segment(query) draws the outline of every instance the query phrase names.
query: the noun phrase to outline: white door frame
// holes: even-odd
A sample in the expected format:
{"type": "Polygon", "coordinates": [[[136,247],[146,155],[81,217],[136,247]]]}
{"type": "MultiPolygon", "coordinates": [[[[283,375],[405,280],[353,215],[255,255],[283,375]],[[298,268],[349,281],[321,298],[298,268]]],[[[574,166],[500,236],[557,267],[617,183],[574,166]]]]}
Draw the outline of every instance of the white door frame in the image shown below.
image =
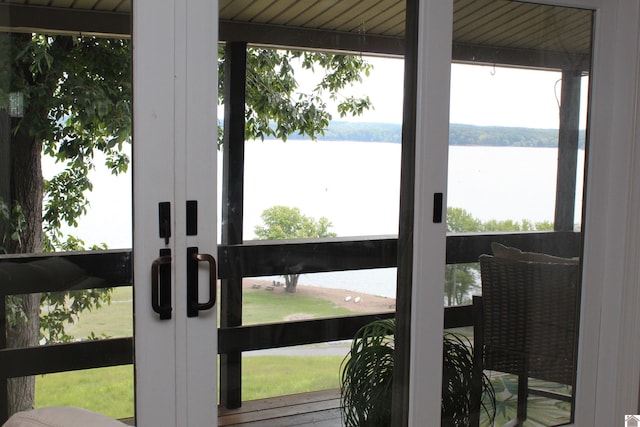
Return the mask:
{"type": "MultiPolygon", "coordinates": [[[[200,253],[217,255],[216,217],[217,141],[216,137],[218,1],[202,0],[134,0],[133,5],[134,90],[133,182],[134,190],[134,289],[135,325],[136,426],[200,426],[217,424],[217,329],[215,308],[190,318],[186,317],[186,247],[198,247],[200,253]],[[161,320],[151,309],[151,266],[162,248],[171,249],[172,316],[170,320],[161,320]],[[171,202],[171,237],[168,242],[158,236],[158,202],[171,202]],[[186,200],[197,200],[197,235],[186,236],[186,200]]],[[[207,301],[210,266],[202,262],[199,266],[199,302],[207,301]]]]}
{"type": "Polygon", "coordinates": [[[427,0],[419,3],[416,115],[415,170],[413,267],[411,309],[411,339],[409,397],[409,426],[440,426],[442,361],[442,336],[444,324],[443,290],[446,254],[446,223],[433,223],[434,193],[443,193],[446,198],[449,119],[453,0],[427,0]]]}
{"type": "MultiPolygon", "coordinates": [[[[640,304],[640,225],[637,214],[640,210],[640,150],[636,150],[640,128],[636,120],[640,105],[638,101],[638,44],[640,12],[638,2],[633,0],[542,0],[535,3],[586,8],[596,10],[593,70],[589,125],[590,141],[585,212],[584,259],[575,426],[622,425],[624,414],[637,414],[640,377],[640,317],[637,309],[640,304]]],[[[440,415],[441,346],[443,322],[442,289],[445,254],[445,226],[431,223],[434,192],[446,192],[449,94],[451,52],[452,0],[424,0],[420,5],[416,150],[416,171],[410,401],[410,426],[436,425],[440,415]]]]}
{"type": "MultiPolygon", "coordinates": [[[[175,253],[175,237],[166,244],[158,235],[158,202],[173,202],[174,166],[173,162],[174,108],[175,91],[173,84],[174,57],[169,54],[159,55],[153,50],[162,45],[167,53],[175,51],[173,6],[171,1],[153,2],[138,0],[133,2],[133,65],[133,115],[134,119],[132,146],[134,214],[133,260],[134,264],[134,333],[135,341],[134,364],[136,383],[135,413],[139,426],[171,424],[177,422],[175,413],[176,365],[175,344],[175,321],[159,321],[156,314],[151,310],[151,266],[154,260],[159,257],[159,250],[164,247],[175,253]],[[142,19],[150,8],[155,6],[154,19],[142,19]]],[[[171,267],[171,282],[175,283],[175,268],[171,267]]],[[[175,302],[175,292],[172,292],[171,301],[175,302]]],[[[175,303],[171,317],[175,319],[175,303]]],[[[170,228],[175,229],[174,220],[170,228]]]]}

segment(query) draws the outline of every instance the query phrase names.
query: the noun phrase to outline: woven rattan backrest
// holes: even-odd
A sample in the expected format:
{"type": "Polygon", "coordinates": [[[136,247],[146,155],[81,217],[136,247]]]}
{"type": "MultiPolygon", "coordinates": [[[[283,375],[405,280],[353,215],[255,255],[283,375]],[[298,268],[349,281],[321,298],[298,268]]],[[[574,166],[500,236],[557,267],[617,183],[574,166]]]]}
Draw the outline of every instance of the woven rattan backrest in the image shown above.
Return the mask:
{"type": "Polygon", "coordinates": [[[484,369],[517,374],[528,373],[528,377],[565,384],[573,384],[575,360],[576,328],[577,322],[579,265],[574,263],[544,263],[520,261],[484,255],[480,257],[482,285],[484,339],[484,369]]]}

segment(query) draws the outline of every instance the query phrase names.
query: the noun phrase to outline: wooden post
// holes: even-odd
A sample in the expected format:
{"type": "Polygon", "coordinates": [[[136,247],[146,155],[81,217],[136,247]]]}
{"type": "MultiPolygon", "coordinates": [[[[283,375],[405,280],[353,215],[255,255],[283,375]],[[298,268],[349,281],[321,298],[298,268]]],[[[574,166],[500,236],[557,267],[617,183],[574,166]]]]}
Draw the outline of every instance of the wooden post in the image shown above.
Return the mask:
{"type": "MultiPolygon", "coordinates": [[[[11,204],[11,187],[10,183],[11,177],[11,146],[10,131],[11,119],[6,110],[0,110],[0,197],[4,203],[10,206],[11,204]]],[[[0,246],[2,246],[2,242],[7,224],[5,224],[4,220],[0,220],[0,246]]]]}
{"type": "Polygon", "coordinates": [[[483,305],[481,296],[473,295],[472,300],[473,334],[473,367],[470,397],[470,406],[469,423],[470,427],[479,427],[480,423],[480,415],[482,403],[482,392],[483,360],[484,344],[483,321],[483,305]]]}
{"type": "Polygon", "coordinates": [[[580,71],[570,70],[562,70],[562,81],[558,149],[556,200],[554,224],[554,231],[573,231],[575,219],[575,209],[577,162],[579,135],[579,123],[581,76],[580,71]]]}
{"type": "Polygon", "coordinates": [[[406,11],[404,89],[404,99],[401,160],[401,178],[398,247],[395,348],[392,394],[392,403],[391,426],[407,426],[409,422],[409,385],[411,377],[410,366],[411,344],[411,315],[413,260],[414,191],[415,187],[415,150],[417,90],[418,28],[419,0],[406,0],[406,11]]]}
{"type": "MultiPolygon", "coordinates": [[[[7,109],[2,109],[0,105],[0,198],[6,203],[10,205],[11,201],[11,187],[10,183],[11,175],[11,118],[8,113],[7,109]]],[[[0,291],[0,349],[6,348],[7,315],[6,310],[6,296],[0,291]]],[[[8,400],[7,379],[3,377],[0,380],[0,424],[2,424],[8,419],[8,400]]],[[[0,245],[5,232],[6,224],[0,218],[0,245]]],[[[0,37],[7,39],[0,42],[1,43],[9,43],[10,34],[6,33],[1,33],[0,37]]],[[[3,90],[8,91],[8,88],[0,88],[3,90]]],[[[8,66],[8,62],[3,65],[8,66]]]]}
{"type": "MultiPolygon", "coordinates": [[[[221,240],[223,245],[243,244],[244,154],[244,142],[246,83],[246,56],[247,42],[229,42],[225,47],[224,84],[224,101],[225,105],[224,122],[223,157],[222,214],[222,229],[221,240]]],[[[220,403],[228,409],[240,408],[241,404],[241,394],[242,352],[232,352],[220,355],[220,403]]],[[[242,326],[242,279],[239,269],[232,277],[221,281],[220,328],[242,326]]]]}

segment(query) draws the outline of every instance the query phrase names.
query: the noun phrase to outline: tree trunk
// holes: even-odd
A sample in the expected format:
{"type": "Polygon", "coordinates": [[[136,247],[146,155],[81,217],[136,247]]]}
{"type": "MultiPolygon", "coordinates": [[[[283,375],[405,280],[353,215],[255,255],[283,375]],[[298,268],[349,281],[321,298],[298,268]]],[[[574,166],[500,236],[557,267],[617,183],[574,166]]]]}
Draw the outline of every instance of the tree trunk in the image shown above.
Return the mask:
{"type": "MultiPolygon", "coordinates": [[[[11,148],[11,203],[21,206],[26,222],[26,227],[19,242],[11,242],[10,253],[41,253],[43,246],[42,215],[43,195],[44,188],[41,167],[42,142],[29,135],[26,130],[20,130],[12,137],[11,148]]],[[[18,295],[14,300],[26,316],[26,321],[18,320],[7,328],[7,348],[27,347],[38,345],[40,294],[18,295]]],[[[8,407],[9,415],[20,411],[34,408],[34,397],[35,381],[34,377],[22,377],[9,380],[8,387],[8,407]]]]}
{"type": "Polygon", "coordinates": [[[445,275],[445,295],[447,299],[447,306],[453,306],[453,295],[455,292],[455,272],[451,265],[447,265],[445,275]]]}
{"type": "Polygon", "coordinates": [[[294,275],[285,275],[285,291],[291,293],[295,293],[297,285],[299,278],[300,275],[296,274],[294,275]]]}

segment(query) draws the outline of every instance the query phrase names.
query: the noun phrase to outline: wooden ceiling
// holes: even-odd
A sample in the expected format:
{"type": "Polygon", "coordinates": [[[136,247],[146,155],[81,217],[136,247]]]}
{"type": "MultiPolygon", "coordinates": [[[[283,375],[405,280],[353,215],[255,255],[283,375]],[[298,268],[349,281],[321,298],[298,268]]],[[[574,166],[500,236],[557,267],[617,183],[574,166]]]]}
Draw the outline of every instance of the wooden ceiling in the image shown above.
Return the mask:
{"type": "MultiPolygon", "coordinates": [[[[404,47],[405,17],[405,0],[219,0],[220,39],[224,41],[238,40],[257,44],[363,52],[387,55],[402,55],[404,47]]],[[[586,10],[539,5],[508,0],[454,0],[453,33],[454,46],[453,55],[456,61],[490,63],[549,68],[576,68],[584,70],[589,68],[593,13],[586,10]]],[[[15,31],[38,31],[126,36],[130,35],[131,0],[0,0],[0,28],[10,28],[15,31]]]]}

